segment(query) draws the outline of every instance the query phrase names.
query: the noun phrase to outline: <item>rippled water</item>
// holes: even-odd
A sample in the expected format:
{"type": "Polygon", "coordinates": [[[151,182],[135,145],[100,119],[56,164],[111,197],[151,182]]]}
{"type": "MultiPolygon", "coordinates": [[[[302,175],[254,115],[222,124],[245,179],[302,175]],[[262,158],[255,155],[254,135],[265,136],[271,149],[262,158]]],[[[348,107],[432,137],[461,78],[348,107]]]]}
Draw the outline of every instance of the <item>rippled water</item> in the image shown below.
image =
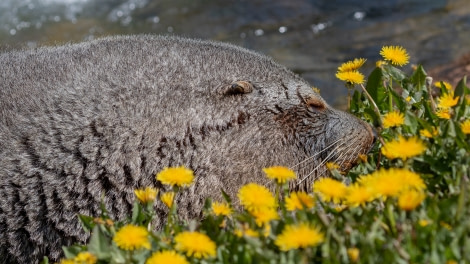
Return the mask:
{"type": "Polygon", "coordinates": [[[410,52],[412,64],[423,63],[427,69],[452,61],[470,51],[470,0],[390,0],[374,1],[352,0],[276,0],[224,0],[162,0],[158,1],[144,0],[0,0],[0,45],[3,50],[24,47],[33,47],[65,42],[74,42],[91,39],[105,35],[146,33],[159,34],[171,34],[230,42],[265,53],[300,74],[314,85],[320,88],[323,97],[333,105],[344,106],[346,90],[334,76],[337,66],[344,61],[358,56],[368,58],[367,66],[371,69],[379,57],[378,53],[382,45],[402,45],[410,52]]]}

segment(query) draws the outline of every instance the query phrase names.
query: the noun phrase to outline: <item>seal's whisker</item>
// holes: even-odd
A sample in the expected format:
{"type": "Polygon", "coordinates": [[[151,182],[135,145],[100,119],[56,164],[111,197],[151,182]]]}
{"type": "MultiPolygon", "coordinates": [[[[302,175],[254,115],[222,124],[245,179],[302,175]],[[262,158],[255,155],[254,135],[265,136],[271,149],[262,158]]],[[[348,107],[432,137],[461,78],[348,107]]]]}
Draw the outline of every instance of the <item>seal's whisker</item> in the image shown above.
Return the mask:
{"type": "MultiPolygon", "coordinates": [[[[290,169],[293,169],[298,166],[304,163],[313,159],[317,156],[319,155],[333,146],[340,141],[344,140],[341,138],[337,140],[331,143],[331,144],[320,151],[311,156],[296,164],[290,167],[290,169]]],[[[344,143],[343,141],[342,145],[344,143]]]]}
{"type": "Polygon", "coordinates": [[[297,185],[299,185],[306,179],[316,171],[327,162],[332,155],[334,155],[336,150],[344,144],[344,141],[343,143],[336,146],[328,155],[324,160],[322,160],[320,164],[316,166],[313,170],[297,183],[297,185]]]}

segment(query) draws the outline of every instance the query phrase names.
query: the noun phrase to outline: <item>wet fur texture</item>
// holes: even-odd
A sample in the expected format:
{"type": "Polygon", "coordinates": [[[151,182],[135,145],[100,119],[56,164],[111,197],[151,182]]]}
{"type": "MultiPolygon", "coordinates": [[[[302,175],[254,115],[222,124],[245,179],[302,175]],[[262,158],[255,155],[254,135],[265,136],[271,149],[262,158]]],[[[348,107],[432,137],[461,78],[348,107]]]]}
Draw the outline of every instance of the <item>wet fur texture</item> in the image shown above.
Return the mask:
{"type": "MultiPolygon", "coordinates": [[[[295,188],[310,189],[313,180],[325,173],[323,163],[328,160],[336,161],[346,170],[354,163],[358,154],[367,152],[373,140],[372,132],[366,124],[350,115],[330,108],[319,95],[313,92],[310,85],[293,73],[264,56],[232,45],[172,37],[128,36],[108,38],[79,44],[0,54],[0,73],[0,263],[35,263],[45,255],[57,260],[61,255],[61,247],[88,238],[79,225],[77,214],[98,215],[101,197],[113,217],[122,219],[129,214],[134,198],[133,189],[148,186],[166,188],[155,180],[155,174],[165,167],[184,165],[194,170],[196,177],[194,184],[177,197],[180,215],[187,218],[198,218],[206,197],[220,198],[220,188],[235,198],[240,186],[251,181],[270,186],[261,169],[268,166],[279,165],[294,167],[300,178],[308,178],[295,188]],[[236,82],[249,85],[252,91],[239,90],[236,82]],[[317,153],[314,158],[299,164],[317,153]]],[[[167,210],[158,204],[159,225],[163,223],[167,210]]]]}

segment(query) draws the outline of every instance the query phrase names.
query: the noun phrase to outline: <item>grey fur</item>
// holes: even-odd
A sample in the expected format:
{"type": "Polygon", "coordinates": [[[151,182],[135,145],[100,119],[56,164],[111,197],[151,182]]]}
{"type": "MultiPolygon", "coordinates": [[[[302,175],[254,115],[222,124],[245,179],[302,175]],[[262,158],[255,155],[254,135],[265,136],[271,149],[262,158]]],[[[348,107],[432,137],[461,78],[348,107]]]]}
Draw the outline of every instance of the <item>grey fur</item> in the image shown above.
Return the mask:
{"type": "MultiPolygon", "coordinates": [[[[196,182],[178,197],[179,213],[186,218],[197,218],[206,198],[220,199],[220,188],[235,197],[239,187],[249,181],[270,185],[262,174],[261,168],[276,165],[293,166],[340,140],[320,155],[295,167],[300,179],[313,172],[299,188],[310,188],[313,179],[325,172],[320,162],[328,159],[343,164],[343,169],[348,169],[360,153],[366,153],[373,141],[372,132],[366,124],[350,115],[330,108],[308,83],[267,57],[232,45],[171,37],[129,36],[108,38],[77,44],[0,54],[0,263],[33,263],[47,255],[56,260],[61,256],[61,247],[88,238],[79,225],[76,214],[98,215],[101,196],[113,217],[124,219],[130,211],[134,198],[133,189],[150,185],[165,188],[155,180],[155,174],[165,167],[184,165],[195,171],[196,182]],[[231,84],[241,81],[250,89],[235,89],[231,84]]],[[[162,206],[156,206],[157,213],[164,219],[167,210],[162,206]]]]}

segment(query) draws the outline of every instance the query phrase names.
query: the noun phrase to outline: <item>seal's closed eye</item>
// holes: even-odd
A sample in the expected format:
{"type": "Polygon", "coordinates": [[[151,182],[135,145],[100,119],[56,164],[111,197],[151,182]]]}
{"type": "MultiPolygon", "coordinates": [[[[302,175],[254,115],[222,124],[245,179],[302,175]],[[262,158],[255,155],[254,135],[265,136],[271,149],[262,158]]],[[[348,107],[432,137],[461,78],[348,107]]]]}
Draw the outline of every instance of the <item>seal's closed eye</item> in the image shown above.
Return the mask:
{"type": "Polygon", "coordinates": [[[237,81],[228,86],[224,92],[225,95],[229,95],[242,94],[251,93],[253,90],[253,84],[249,81],[237,81]]]}

